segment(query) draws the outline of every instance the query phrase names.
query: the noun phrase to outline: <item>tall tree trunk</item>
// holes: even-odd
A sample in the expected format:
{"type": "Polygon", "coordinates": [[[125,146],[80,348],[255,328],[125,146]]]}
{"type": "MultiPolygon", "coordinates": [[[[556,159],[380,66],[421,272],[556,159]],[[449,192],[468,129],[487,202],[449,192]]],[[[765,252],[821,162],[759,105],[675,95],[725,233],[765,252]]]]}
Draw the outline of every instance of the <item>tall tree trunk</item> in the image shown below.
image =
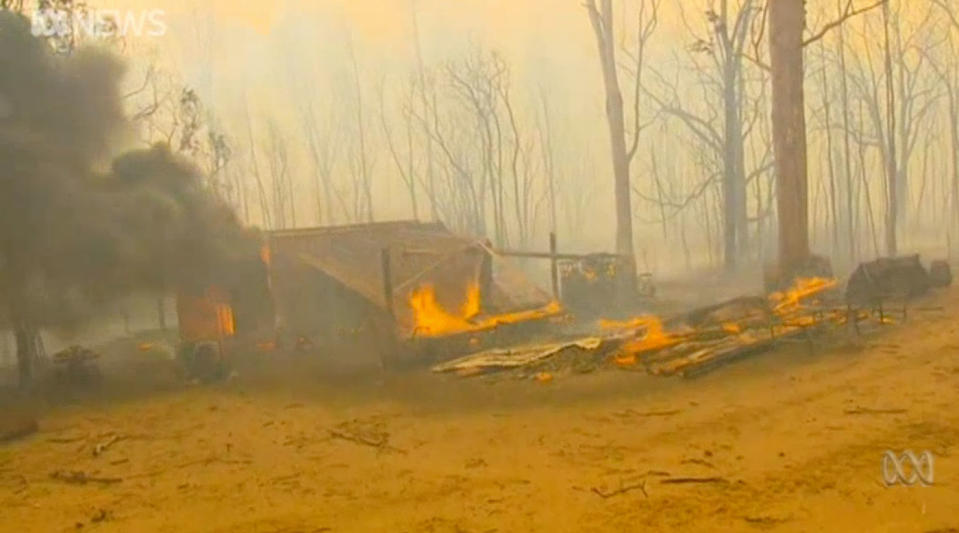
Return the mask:
{"type": "Polygon", "coordinates": [[[833,160],[833,132],[831,120],[831,105],[827,72],[825,46],[821,40],[821,54],[823,65],[821,73],[822,95],[826,133],[827,156],[824,161],[828,166],[829,190],[829,208],[831,216],[831,249],[834,257],[838,257],[839,247],[839,214],[837,206],[837,198],[836,175],[833,160]]]}
{"type": "MultiPolygon", "coordinates": [[[[842,97],[843,121],[844,165],[846,192],[846,227],[848,243],[848,257],[850,266],[856,263],[857,257],[855,222],[858,218],[858,209],[854,210],[853,204],[854,192],[852,173],[852,157],[850,140],[848,75],[846,67],[846,57],[844,25],[841,24],[838,29],[838,40],[842,97]]],[[[842,12],[842,0],[838,0],[840,13],[842,12]]]]}
{"type": "Polygon", "coordinates": [[[779,221],[779,272],[787,273],[807,259],[809,254],[806,145],[803,80],[803,33],[805,25],[804,0],[771,0],[769,6],[769,28],[772,78],[772,113],[773,139],[778,183],[777,202],[779,221]]]}
{"type": "Polygon", "coordinates": [[[367,145],[363,104],[363,96],[359,78],[358,63],[351,34],[349,44],[349,50],[352,69],[355,100],[355,107],[359,145],[358,154],[362,190],[360,200],[365,211],[365,221],[371,224],[374,220],[371,179],[367,151],[367,145]]]}
{"type": "MultiPolygon", "coordinates": [[[[947,233],[952,234],[959,225],[959,107],[955,87],[949,85],[948,89],[949,115],[949,126],[951,177],[950,195],[951,203],[951,217],[947,224],[949,229],[947,233]]],[[[951,76],[955,81],[955,75],[951,76]]]]}
{"type": "MultiPolygon", "coordinates": [[[[416,8],[416,0],[411,0],[411,10],[414,39],[419,94],[424,118],[429,117],[430,111],[429,100],[427,94],[425,68],[422,53],[422,45],[420,40],[419,23],[416,8]]],[[[428,195],[430,202],[430,220],[434,222],[440,219],[437,209],[434,171],[433,138],[427,131],[424,137],[426,156],[426,183],[428,195]]]]}
{"type": "Polygon", "coordinates": [[[33,382],[33,371],[34,363],[38,357],[36,337],[37,337],[37,331],[28,320],[17,320],[14,329],[16,344],[18,365],[19,385],[21,389],[27,389],[31,387],[33,382]]]}
{"type": "Polygon", "coordinates": [[[9,294],[8,307],[8,313],[11,323],[15,339],[18,367],[19,387],[23,390],[27,390],[33,385],[34,369],[34,364],[39,356],[39,331],[31,317],[28,308],[24,285],[25,281],[19,276],[13,275],[15,282],[7,284],[3,287],[5,293],[9,294]]]}
{"type": "Polygon", "coordinates": [[[894,256],[898,254],[897,237],[897,228],[899,207],[897,169],[896,140],[896,126],[895,95],[889,25],[889,7],[888,2],[883,5],[884,43],[885,54],[886,100],[887,127],[888,145],[886,157],[887,198],[886,215],[886,251],[888,256],[894,256]]]}
{"type": "Polygon", "coordinates": [[[166,296],[162,295],[157,298],[156,302],[157,308],[158,324],[159,328],[163,331],[167,330],[166,314],[165,297],[166,296]]]}
{"type": "Polygon", "coordinates": [[[746,209],[745,150],[740,106],[741,101],[739,87],[738,60],[727,63],[724,75],[724,251],[724,266],[729,272],[736,269],[740,256],[746,252],[748,243],[748,216],[746,209]]]}
{"type": "MultiPolygon", "coordinates": [[[[623,100],[619,82],[615,52],[617,44],[614,33],[612,6],[612,0],[601,0],[601,11],[596,8],[595,0],[590,0],[587,5],[598,48],[606,93],[606,114],[611,143],[611,154],[614,173],[616,225],[616,247],[619,254],[630,257],[631,270],[635,270],[635,259],[633,238],[630,178],[630,164],[626,145],[623,100]]],[[[632,280],[634,271],[629,273],[632,280]]]]}
{"type": "MultiPolygon", "coordinates": [[[[870,230],[873,246],[873,254],[877,257],[880,253],[879,239],[876,226],[875,214],[867,177],[866,146],[864,142],[860,139],[859,146],[859,162],[860,188],[862,189],[866,205],[867,220],[870,230]]],[[[858,129],[860,132],[865,131],[864,119],[865,115],[863,108],[864,101],[860,98],[859,102],[858,119],[858,129]]]]}

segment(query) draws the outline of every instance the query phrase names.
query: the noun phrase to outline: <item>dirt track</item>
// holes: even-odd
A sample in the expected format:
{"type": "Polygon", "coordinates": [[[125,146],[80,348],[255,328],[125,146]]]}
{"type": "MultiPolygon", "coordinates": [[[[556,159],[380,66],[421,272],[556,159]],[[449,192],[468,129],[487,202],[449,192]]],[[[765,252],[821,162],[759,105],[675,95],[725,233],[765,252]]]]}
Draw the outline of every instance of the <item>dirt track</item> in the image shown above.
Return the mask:
{"type": "Polygon", "coordinates": [[[395,377],[379,385],[316,384],[307,371],[252,382],[241,379],[215,388],[180,388],[118,403],[94,400],[48,412],[37,435],[0,449],[0,531],[100,530],[105,531],[629,531],[668,530],[697,531],[959,531],[959,462],[953,456],[959,433],[959,291],[940,297],[946,309],[913,313],[908,327],[894,327],[860,347],[811,354],[802,346],[748,360],[692,381],[674,381],[612,371],[557,380],[551,383],[463,381],[419,374],[395,377]],[[935,456],[935,486],[885,488],[880,477],[880,457],[886,449],[931,450],[935,456]],[[76,471],[120,482],[73,485],[49,477],[55,471],[76,471]],[[93,448],[113,434],[121,438],[95,458],[93,448]],[[670,483],[685,476],[698,482],[670,483]]]}

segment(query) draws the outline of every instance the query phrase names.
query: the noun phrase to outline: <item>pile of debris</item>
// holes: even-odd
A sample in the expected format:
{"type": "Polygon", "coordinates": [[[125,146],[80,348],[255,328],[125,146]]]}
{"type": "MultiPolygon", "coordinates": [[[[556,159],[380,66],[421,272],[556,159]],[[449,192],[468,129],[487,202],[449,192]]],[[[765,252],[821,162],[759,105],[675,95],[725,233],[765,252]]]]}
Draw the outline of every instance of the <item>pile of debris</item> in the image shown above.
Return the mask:
{"type": "Polygon", "coordinates": [[[767,297],[741,297],[716,305],[696,310],[672,319],[665,325],[656,317],[644,317],[629,323],[605,323],[604,327],[620,331],[632,331],[632,338],[619,349],[613,361],[619,366],[627,368],[641,365],[649,374],[667,376],[674,375],[693,376],[734,360],[768,350],[780,341],[808,335],[812,329],[826,325],[845,323],[846,313],[836,304],[834,289],[839,285],[835,279],[819,278],[800,278],[789,290],[773,293],[767,297]]]}
{"type": "Polygon", "coordinates": [[[432,371],[470,376],[503,371],[548,382],[554,373],[571,370],[577,373],[592,371],[602,366],[614,365],[620,368],[644,370],[651,375],[692,377],[740,358],[766,351],[785,341],[813,342],[823,332],[852,323],[858,332],[859,323],[876,317],[878,325],[890,323],[883,306],[894,302],[902,304],[904,316],[909,302],[925,294],[930,288],[949,286],[952,277],[948,263],[935,261],[928,272],[922,265],[917,255],[903,258],[885,258],[860,265],[850,278],[844,294],[837,279],[830,277],[796,277],[789,288],[763,296],[739,297],[719,304],[693,310],[667,320],[654,315],[641,316],[625,321],[600,320],[600,334],[567,341],[484,351],[435,366],[432,371]]]}
{"type": "Polygon", "coordinates": [[[732,360],[769,349],[778,341],[794,337],[825,323],[842,323],[845,319],[845,313],[824,309],[822,298],[839,285],[835,280],[815,278],[807,280],[797,280],[796,286],[788,291],[773,294],[768,297],[744,297],[693,311],[666,321],[652,315],[644,316],[625,321],[600,320],[601,335],[562,342],[489,350],[434,366],[432,371],[468,376],[507,371],[522,377],[532,377],[545,381],[544,376],[568,370],[578,373],[589,372],[611,363],[622,369],[643,369],[650,374],[663,376],[676,375],[691,376],[732,360]]]}
{"type": "Polygon", "coordinates": [[[641,316],[627,321],[600,320],[601,335],[548,344],[539,344],[485,351],[434,366],[433,372],[472,376],[494,372],[513,372],[519,377],[533,377],[545,382],[548,376],[567,368],[577,373],[588,372],[611,363],[623,369],[641,368],[654,375],[693,375],[738,358],[768,349],[778,341],[796,336],[825,323],[843,323],[846,313],[827,309],[825,299],[839,285],[835,279],[813,278],[797,280],[793,288],[764,297],[741,297],[716,305],[695,310],[666,321],[654,315],[641,316]]]}
{"type": "Polygon", "coordinates": [[[545,375],[551,374],[550,370],[556,370],[557,360],[566,360],[569,355],[573,360],[563,361],[581,372],[590,371],[600,364],[600,357],[608,352],[617,343],[615,339],[608,337],[586,337],[569,341],[547,344],[536,344],[507,348],[497,348],[466,356],[433,366],[433,371],[440,373],[453,373],[462,377],[476,376],[492,372],[513,371],[517,372],[519,377],[538,377],[542,380],[546,380],[545,375]]]}

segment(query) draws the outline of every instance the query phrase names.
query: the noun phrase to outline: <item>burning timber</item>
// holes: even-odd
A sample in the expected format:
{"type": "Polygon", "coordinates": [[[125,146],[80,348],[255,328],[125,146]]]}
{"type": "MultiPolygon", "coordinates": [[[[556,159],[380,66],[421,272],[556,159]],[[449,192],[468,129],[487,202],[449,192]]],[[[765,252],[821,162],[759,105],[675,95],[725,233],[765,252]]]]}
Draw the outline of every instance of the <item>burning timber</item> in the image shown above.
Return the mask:
{"type": "MultiPolygon", "coordinates": [[[[839,282],[831,277],[797,277],[790,287],[764,296],[744,296],[665,319],[651,314],[620,321],[599,319],[594,330],[572,333],[569,322],[575,319],[559,300],[558,284],[551,295],[522,277],[509,276],[493,263],[503,259],[486,241],[454,235],[439,223],[391,222],[334,227],[269,232],[258,255],[199,297],[180,295],[181,334],[200,360],[219,359],[221,350],[249,346],[343,353],[377,353],[384,364],[400,361],[453,361],[434,366],[433,371],[472,375],[503,370],[524,371],[549,368],[552,360],[565,358],[584,371],[609,363],[624,369],[641,369],[653,375],[694,375],[738,358],[768,350],[781,342],[798,338],[812,341],[811,332],[829,325],[858,324],[871,316],[857,306],[879,300],[880,323],[886,323],[880,302],[892,294],[913,298],[952,277],[947,265],[937,264],[935,282],[916,258],[881,260],[860,266],[847,284],[845,298],[838,292],[839,282]]],[[[547,257],[556,262],[555,244],[547,257]]]]}
{"type": "Polygon", "coordinates": [[[852,318],[858,323],[865,318],[860,311],[849,311],[838,290],[840,284],[835,278],[797,278],[790,288],[761,297],[740,297],[715,305],[693,310],[666,320],[652,314],[623,321],[600,320],[598,326],[601,333],[597,336],[560,343],[521,346],[516,348],[482,352],[433,367],[434,372],[452,372],[464,377],[497,371],[519,371],[528,376],[538,376],[549,367],[549,359],[571,353],[573,358],[593,361],[594,365],[610,364],[625,369],[640,369],[652,375],[693,377],[734,360],[770,350],[780,343],[794,340],[812,342],[812,333],[823,328],[843,326],[852,318]]]}

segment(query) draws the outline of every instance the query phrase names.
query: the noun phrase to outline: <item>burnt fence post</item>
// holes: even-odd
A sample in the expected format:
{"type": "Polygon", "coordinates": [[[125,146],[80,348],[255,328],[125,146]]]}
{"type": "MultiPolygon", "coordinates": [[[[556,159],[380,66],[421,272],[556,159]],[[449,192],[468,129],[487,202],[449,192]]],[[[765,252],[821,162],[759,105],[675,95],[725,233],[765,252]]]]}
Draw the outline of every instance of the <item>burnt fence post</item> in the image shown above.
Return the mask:
{"type": "Polygon", "coordinates": [[[393,283],[391,271],[391,258],[389,248],[383,248],[381,251],[381,259],[383,282],[384,297],[386,308],[391,317],[395,317],[395,313],[393,301],[393,283]]]}
{"type": "Polygon", "coordinates": [[[551,279],[553,296],[556,301],[560,301],[560,292],[557,257],[558,250],[557,249],[557,238],[555,232],[550,232],[550,252],[551,256],[550,260],[551,274],[551,279]]]}

